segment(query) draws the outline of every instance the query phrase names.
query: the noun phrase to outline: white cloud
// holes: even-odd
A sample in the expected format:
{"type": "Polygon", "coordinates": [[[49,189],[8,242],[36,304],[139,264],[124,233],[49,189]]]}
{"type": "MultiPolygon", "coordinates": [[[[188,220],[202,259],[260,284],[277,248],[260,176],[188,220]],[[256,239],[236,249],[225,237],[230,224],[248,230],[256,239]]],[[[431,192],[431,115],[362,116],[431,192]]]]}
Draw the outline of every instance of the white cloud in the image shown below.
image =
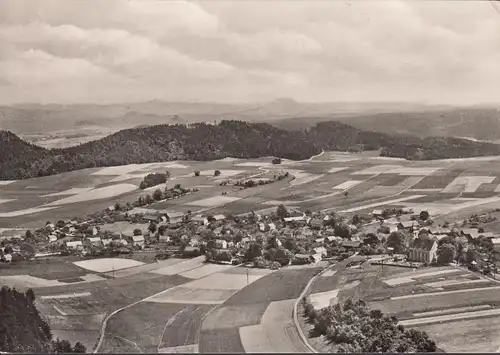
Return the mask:
{"type": "Polygon", "coordinates": [[[206,0],[201,2],[158,0],[129,1],[111,0],[104,2],[93,0],[80,1],[46,0],[35,2],[28,0],[5,0],[0,3],[0,101],[6,103],[23,100],[65,102],[82,101],[99,102],[149,99],[186,100],[243,101],[249,99],[268,100],[278,97],[291,96],[299,100],[363,100],[406,101],[433,100],[445,103],[474,103],[482,101],[497,101],[496,92],[500,78],[500,16],[488,2],[442,1],[334,1],[278,0],[267,2],[249,0],[231,1],[206,0]]]}

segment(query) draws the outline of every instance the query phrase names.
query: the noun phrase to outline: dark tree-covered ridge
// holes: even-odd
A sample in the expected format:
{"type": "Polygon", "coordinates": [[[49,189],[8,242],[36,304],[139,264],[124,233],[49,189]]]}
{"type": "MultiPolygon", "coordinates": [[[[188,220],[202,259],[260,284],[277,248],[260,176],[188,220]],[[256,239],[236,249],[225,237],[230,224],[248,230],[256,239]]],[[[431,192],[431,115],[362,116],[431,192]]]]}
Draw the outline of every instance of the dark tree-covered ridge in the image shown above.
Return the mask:
{"type": "Polygon", "coordinates": [[[11,132],[0,131],[0,180],[19,179],[49,175],[87,168],[177,160],[189,160],[208,161],[227,157],[244,158],[253,158],[272,156],[296,160],[306,159],[325,150],[354,151],[381,149],[381,155],[418,160],[425,160],[445,158],[457,158],[500,154],[500,145],[455,138],[432,137],[424,139],[410,136],[392,135],[376,132],[362,131],[348,125],[333,121],[320,123],[306,131],[288,131],[263,123],[252,123],[241,121],[223,121],[216,125],[201,123],[186,125],[159,125],[123,130],[103,138],[73,147],[49,150],[26,142],[11,132]]]}

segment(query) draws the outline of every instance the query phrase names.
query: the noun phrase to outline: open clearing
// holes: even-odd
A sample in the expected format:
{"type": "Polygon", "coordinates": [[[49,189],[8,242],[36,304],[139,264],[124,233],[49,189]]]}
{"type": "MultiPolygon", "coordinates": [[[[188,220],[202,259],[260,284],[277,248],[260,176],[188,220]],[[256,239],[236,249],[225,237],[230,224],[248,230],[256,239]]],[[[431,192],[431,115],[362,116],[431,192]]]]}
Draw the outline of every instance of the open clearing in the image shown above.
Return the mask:
{"type": "Polygon", "coordinates": [[[92,200],[107,199],[137,190],[139,188],[135,185],[131,184],[115,184],[115,185],[99,188],[83,192],[73,196],[59,200],[55,202],[50,203],[50,205],[62,205],[72,203],[77,203],[92,200]]]}
{"type": "Polygon", "coordinates": [[[440,192],[442,193],[454,193],[459,192],[472,193],[476,191],[482,184],[486,184],[494,182],[495,176],[462,176],[456,178],[440,192]]]}
{"type": "Polygon", "coordinates": [[[332,301],[334,302],[337,298],[338,294],[340,290],[332,290],[332,291],[310,294],[309,296],[311,303],[316,311],[329,306],[332,305],[332,301]]]}
{"type": "Polygon", "coordinates": [[[474,311],[445,315],[435,316],[431,316],[420,318],[415,318],[407,320],[401,321],[399,323],[405,326],[411,326],[427,324],[440,323],[451,321],[470,319],[477,318],[482,318],[492,316],[496,316],[500,315],[500,309],[491,309],[478,311],[474,311]]]}
{"type": "Polygon", "coordinates": [[[342,190],[348,189],[361,183],[365,181],[353,180],[348,180],[332,188],[342,190]]]}
{"type": "Polygon", "coordinates": [[[212,197],[187,203],[187,205],[193,206],[208,207],[213,207],[222,205],[239,200],[240,199],[239,197],[219,196],[216,196],[212,197]]]}
{"type": "Polygon", "coordinates": [[[98,259],[79,261],[74,263],[74,264],[82,268],[96,272],[102,273],[107,272],[114,270],[118,270],[142,265],[144,263],[129,259],[109,258],[104,258],[98,259]]]}

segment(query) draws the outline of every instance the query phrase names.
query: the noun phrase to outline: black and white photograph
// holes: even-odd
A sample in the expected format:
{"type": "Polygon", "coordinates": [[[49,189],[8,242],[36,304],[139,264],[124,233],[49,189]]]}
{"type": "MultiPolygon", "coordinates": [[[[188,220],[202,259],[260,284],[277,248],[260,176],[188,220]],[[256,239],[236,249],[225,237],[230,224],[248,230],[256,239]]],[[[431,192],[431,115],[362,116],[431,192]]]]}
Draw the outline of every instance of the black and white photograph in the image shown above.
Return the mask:
{"type": "Polygon", "coordinates": [[[111,353],[500,353],[500,45],[500,0],[0,0],[0,354],[111,353]]]}

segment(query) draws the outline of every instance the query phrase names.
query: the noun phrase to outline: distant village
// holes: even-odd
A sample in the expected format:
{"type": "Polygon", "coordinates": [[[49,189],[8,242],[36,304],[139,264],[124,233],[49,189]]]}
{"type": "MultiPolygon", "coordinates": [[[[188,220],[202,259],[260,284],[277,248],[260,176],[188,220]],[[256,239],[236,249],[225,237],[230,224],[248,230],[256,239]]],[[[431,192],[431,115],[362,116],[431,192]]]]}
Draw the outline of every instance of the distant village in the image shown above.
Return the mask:
{"type": "MultiPolygon", "coordinates": [[[[43,228],[4,238],[0,241],[0,260],[8,263],[55,255],[78,255],[84,258],[111,257],[141,252],[156,252],[156,259],[175,257],[189,258],[205,255],[206,262],[238,264],[246,263],[255,267],[275,269],[289,265],[301,265],[327,260],[342,260],[356,253],[377,259],[377,263],[412,268],[441,265],[460,264],[485,274],[496,274],[495,254],[500,248],[500,237],[479,227],[479,223],[485,223],[495,218],[490,215],[472,216],[460,224],[435,226],[427,210],[417,214],[408,208],[376,209],[367,214],[357,214],[349,218],[335,213],[314,213],[280,205],[272,213],[262,214],[253,212],[240,215],[175,213],[145,207],[152,202],[139,199],[136,203],[123,205],[117,204],[87,218],[62,221],[47,221],[43,228]]],[[[155,200],[166,198],[176,198],[191,191],[177,186],[163,193],[155,191],[155,200]]]]}

